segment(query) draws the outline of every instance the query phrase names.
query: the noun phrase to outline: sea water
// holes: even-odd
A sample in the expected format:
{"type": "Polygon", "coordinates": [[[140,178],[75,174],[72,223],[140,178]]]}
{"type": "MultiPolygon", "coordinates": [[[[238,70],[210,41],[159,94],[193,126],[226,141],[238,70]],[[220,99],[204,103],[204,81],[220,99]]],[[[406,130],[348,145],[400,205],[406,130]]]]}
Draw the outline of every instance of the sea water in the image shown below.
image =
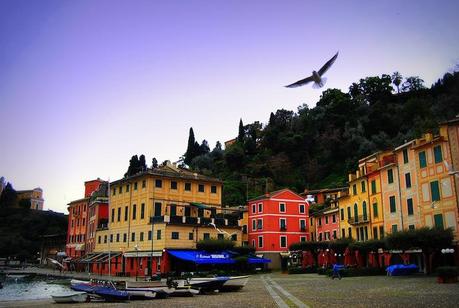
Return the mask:
{"type": "Polygon", "coordinates": [[[0,291],[0,301],[30,300],[41,299],[50,299],[52,294],[57,294],[70,291],[70,289],[68,286],[56,284],[49,283],[49,280],[39,278],[29,279],[18,279],[10,278],[2,281],[3,287],[0,291]]]}

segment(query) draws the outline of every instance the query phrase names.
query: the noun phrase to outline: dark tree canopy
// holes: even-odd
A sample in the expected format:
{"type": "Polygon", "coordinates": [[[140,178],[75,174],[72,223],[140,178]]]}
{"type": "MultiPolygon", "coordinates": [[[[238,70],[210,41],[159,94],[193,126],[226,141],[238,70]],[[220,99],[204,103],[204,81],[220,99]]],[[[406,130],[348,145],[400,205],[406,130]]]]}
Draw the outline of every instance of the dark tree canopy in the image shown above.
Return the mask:
{"type": "Polygon", "coordinates": [[[17,194],[13,187],[11,183],[7,183],[3,191],[0,196],[0,207],[15,207],[17,204],[17,194]]]}

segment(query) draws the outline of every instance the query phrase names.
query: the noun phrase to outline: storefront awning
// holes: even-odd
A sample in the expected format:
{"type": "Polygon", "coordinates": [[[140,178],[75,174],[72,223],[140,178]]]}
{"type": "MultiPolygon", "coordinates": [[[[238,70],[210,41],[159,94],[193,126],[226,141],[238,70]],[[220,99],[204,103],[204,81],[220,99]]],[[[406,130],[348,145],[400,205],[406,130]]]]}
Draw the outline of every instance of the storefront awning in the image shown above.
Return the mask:
{"type": "Polygon", "coordinates": [[[248,263],[251,264],[257,264],[270,263],[271,261],[270,259],[254,257],[249,257],[248,259],[248,263]]]}
{"type": "Polygon", "coordinates": [[[216,253],[211,253],[203,251],[197,251],[175,250],[168,250],[168,253],[174,257],[178,258],[185,261],[193,262],[197,264],[232,264],[236,262],[232,259],[231,260],[230,254],[226,252],[216,253]]]}
{"type": "Polygon", "coordinates": [[[190,205],[194,206],[200,209],[211,209],[211,207],[205,205],[200,203],[194,202],[190,202],[190,205]]]}
{"type": "Polygon", "coordinates": [[[161,257],[162,255],[162,251],[152,251],[154,252],[148,251],[140,251],[138,252],[126,252],[122,255],[126,258],[133,257],[161,257]]]}

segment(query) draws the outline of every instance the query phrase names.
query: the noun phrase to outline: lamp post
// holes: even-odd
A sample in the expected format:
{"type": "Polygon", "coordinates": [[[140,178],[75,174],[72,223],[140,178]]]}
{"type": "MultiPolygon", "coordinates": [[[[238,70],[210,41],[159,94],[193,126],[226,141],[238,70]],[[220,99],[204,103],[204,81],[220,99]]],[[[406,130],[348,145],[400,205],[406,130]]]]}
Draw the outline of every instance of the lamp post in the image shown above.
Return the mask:
{"type": "MultiPolygon", "coordinates": [[[[445,258],[449,258],[447,256],[451,255],[456,251],[452,248],[450,249],[448,248],[444,249],[441,249],[441,252],[443,257],[443,261],[444,265],[446,265],[445,262],[445,258]]],[[[449,263],[451,262],[446,262],[449,263]]]]}
{"type": "Polygon", "coordinates": [[[138,278],[139,263],[138,256],[138,247],[137,243],[134,247],[134,248],[136,251],[136,261],[137,265],[136,270],[136,282],[138,278]]]}

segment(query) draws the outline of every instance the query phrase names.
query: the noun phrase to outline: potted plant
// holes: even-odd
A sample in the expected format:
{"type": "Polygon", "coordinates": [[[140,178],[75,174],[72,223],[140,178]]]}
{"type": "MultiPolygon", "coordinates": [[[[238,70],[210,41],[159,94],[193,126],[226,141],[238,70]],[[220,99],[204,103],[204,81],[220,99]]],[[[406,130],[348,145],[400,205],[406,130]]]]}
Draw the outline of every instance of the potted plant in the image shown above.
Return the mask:
{"type": "Polygon", "coordinates": [[[458,267],[450,266],[443,266],[437,268],[437,279],[438,283],[453,283],[457,282],[457,276],[459,275],[459,271],[458,267]]]}

